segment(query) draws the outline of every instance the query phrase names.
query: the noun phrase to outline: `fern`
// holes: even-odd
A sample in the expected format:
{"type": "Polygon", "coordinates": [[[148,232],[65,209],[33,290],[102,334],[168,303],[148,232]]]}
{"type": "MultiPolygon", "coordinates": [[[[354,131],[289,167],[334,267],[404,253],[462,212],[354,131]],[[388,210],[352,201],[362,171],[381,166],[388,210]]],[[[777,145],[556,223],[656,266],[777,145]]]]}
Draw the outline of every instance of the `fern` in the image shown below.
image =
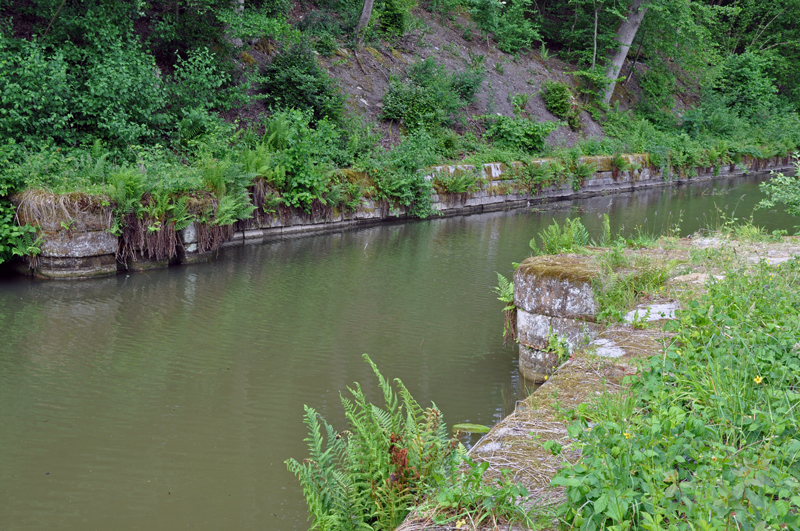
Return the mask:
{"type": "Polygon", "coordinates": [[[194,220],[194,216],[189,212],[188,199],[186,196],[181,196],[172,206],[171,217],[174,224],[174,229],[178,231],[182,230],[189,226],[194,220]]]}
{"type": "Polygon", "coordinates": [[[364,356],[376,375],[384,400],[383,407],[368,403],[359,384],[349,388],[350,397],[341,396],[341,401],[350,430],[338,433],[311,408],[306,407],[305,422],[309,430],[309,458],[300,463],[291,458],[286,463],[288,468],[300,481],[313,520],[313,530],[390,530],[400,524],[410,509],[433,483],[435,478],[452,469],[455,456],[452,442],[441,419],[441,413],[434,407],[423,409],[399,380],[395,380],[397,393],[368,356],[364,356]]]}
{"type": "Polygon", "coordinates": [[[504,346],[516,337],[516,312],[517,308],[514,303],[514,286],[513,282],[509,280],[499,273],[497,273],[498,283],[494,290],[497,295],[498,300],[505,303],[503,310],[504,316],[504,327],[503,332],[504,346]]]}
{"type": "Polygon", "coordinates": [[[567,218],[564,223],[563,227],[556,221],[538,234],[542,243],[540,250],[535,237],[530,242],[530,246],[535,253],[547,255],[581,251],[583,247],[589,245],[590,239],[588,231],[578,218],[573,219],[567,218]]]}

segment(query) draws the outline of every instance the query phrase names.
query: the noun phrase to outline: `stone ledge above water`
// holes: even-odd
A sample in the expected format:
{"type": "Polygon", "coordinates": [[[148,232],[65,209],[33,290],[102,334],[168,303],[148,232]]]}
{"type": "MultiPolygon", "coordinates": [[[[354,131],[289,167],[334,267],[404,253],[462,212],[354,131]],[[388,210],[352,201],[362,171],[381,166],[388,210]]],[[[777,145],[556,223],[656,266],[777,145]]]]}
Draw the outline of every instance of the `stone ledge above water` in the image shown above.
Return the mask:
{"type": "MultiPolygon", "coordinates": [[[[638,171],[614,171],[611,163],[612,157],[583,157],[582,162],[594,164],[598,171],[576,190],[567,182],[536,191],[532,196],[514,189],[514,175],[525,168],[521,163],[501,164],[435,166],[426,178],[430,180],[438,173],[474,172],[483,178],[480,188],[471,194],[434,194],[432,208],[443,216],[474,214],[525,207],[557,201],[644,189],[745,174],[749,171],[792,170],[789,157],[776,157],[766,160],[746,159],[741,166],[728,165],[716,168],[697,168],[697,175],[691,178],[679,176],[665,180],[660,171],[650,166],[646,155],[625,155],[629,161],[642,165],[638,171]]],[[[107,232],[112,219],[108,202],[99,202],[91,198],[69,202],[51,193],[50,206],[41,212],[26,206],[23,193],[16,202],[21,223],[38,224],[45,229],[42,254],[31,270],[23,263],[17,269],[41,278],[66,279],[113,275],[118,270],[141,270],[173,264],[193,264],[207,261],[215,256],[215,250],[199,249],[196,233],[192,238],[191,227],[181,232],[176,259],[116,265],[115,260],[118,244],[115,237],[107,232]]],[[[302,235],[345,230],[379,223],[410,219],[406,208],[365,199],[354,212],[346,213],[334,211],[327,217],[310,216],[300,211],[294,211],[286,217],[268,216],[259,223],[245,222],[228,240],[227,245],[254,243],[302,235]]],[[[521,292],[521,307],[532,313],[593,321],[593,310],[585,304],[586,287],[577,282],[591,273],[578,270],[561,272],[568,285],[554,281],[546,291],[556,300],[563,289],[576,290],[566,306],[564,315],[554,313],[521,292]]],[[[531,165],[547,164],[548,159],[532,160],[531,165]]]]}

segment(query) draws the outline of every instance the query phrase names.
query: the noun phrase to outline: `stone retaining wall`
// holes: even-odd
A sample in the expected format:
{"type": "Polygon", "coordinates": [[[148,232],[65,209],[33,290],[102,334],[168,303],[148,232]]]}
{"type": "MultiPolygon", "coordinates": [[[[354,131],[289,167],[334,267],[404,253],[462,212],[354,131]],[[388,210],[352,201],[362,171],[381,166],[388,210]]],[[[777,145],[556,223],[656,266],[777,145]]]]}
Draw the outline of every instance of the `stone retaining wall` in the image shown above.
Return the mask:
{"type": "MultiPolygon", "coordinates": [[[[542,189],[537,194],[518,193],[515,186],[515,173],[524,170],[523,164],[486,164],[481,167],[466,165],[436,166],[427,177],[430,181],[438,174],[452,175],[459,172],[480,173],[482,180],[478,191],[468,194],[433,194],[432,208],[442,216],[451,216],[511,209],[557,201],[667,186],[686,182],[745,175],[751,172],[773,170],[784,171],[793,169],[789,157],[777,157],[770,159],[745,159],[738,165],[731,164],[716,168],[697,168],[692,177],[676,175],[665,179],[660,170],[650,166],[647,155],[626,155],[626,160],[641,167],[638,171],[614,171],[611,157],[583,157],[580,162],[594,165],[598,171],[575,190],[571,182],[542,189]]],[[[110,224],[110,210],[88,209],[80,214],[80,223],[67,227],[52,223],[34,223],[43,226],[44,242],[41,253],[30,269],[27,264],[17,269],[41,278],[62,279],[87,278],[114,274],[118,271],[139,271],[176,264],[191,264],[209,260],[215,254],[198,248],[198,229],[193,225],[179,232],[178,254],[170,260],[149,261],[145,256],[138,256],[134,262],[119,264],[115,258],[118,245],[117,238],[106,231],[110,224]]],[[[335,209],[326,216],[316,216],[293,210],[283,215],[274,215],[259,223],[255,219],[238,223],[232,238],[222,245],[240,245],[245,242],[255,243],[306,234],[343,230],[378,223],[409,219],[407,209],[384,202],[364,199],[355,212],[342,212],[335,209]]],[[[531,164],[548,163],[549,159],[541,159],[531,164]]],[[[557,328],[562,323],[550,320],[557,328]]],[[[20,215],[21,222],[26,223],[25,215],[20,215]]],[[[23,214],[24,204],[18,211],[23,214]]],[[[540,318],[537,323],[544,325],[540,318]]]]}
{"type": "Polygon", "coordinates": [[[598,274],[588,256],[558,255],[530,257],[520,264],[514,274],[514,303],[516,307],[517,338],[519,345],[519,369],[525,378],[535,382],[543,382],[559,364],[559,341],[565,341],[568,353],[588,344],[596,337],[599,327],[595,322],[597,309],[591,282],[598,274]]]}

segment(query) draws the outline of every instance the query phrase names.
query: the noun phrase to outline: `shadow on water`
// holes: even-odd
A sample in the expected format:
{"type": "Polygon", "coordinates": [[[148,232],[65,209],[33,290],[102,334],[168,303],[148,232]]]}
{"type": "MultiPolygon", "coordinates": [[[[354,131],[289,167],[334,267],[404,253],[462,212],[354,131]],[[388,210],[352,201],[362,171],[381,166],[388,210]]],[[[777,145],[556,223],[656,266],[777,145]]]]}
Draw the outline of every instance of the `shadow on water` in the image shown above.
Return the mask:
{"type": "MultiPolygon", "coordinates": [[[[511,411],[525,384],[518,379],[515,348],[503,348],[501,306],[492,292],[497,272],[510,276],[512,263],[529,255],[528,240],[554,220],[577,214],[596,236],[602,228],[602,213],[610,213],[615,232],[641,226],[654,233],[682,219],[683,234],[694,232],[720,212],[747,218],[759,197],[755,178],[573,201],[537,211],[522,210],[408,223],[225,249],[214,263],[73,283],[39,282],[24,278],[0,278],[0,450],[0,485],[5,529],[171,529],[190,526],[217,529],[307,529],[306,510],[296,480],[285,470],[284,459],[305,456],[303,403],[315,408],[338,428],[344,429],[339,395],[357,380],[371,400],[379,398],[373,377],[360,355],[368,352],[386,377],[401,378],[421,403],[436,402],[449,424],[468,422],[492,425],[511,411]]],[[[758,212],[754,221],[771,229],[791,228],[795,221],[781,214],[758,212]]]]}

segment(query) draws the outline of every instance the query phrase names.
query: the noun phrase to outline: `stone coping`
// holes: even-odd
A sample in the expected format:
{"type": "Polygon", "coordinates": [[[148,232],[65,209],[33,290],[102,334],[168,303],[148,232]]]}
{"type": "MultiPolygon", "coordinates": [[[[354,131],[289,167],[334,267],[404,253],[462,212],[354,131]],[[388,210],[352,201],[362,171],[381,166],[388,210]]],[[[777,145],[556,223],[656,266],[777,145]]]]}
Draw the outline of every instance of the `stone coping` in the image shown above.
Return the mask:
{"type": "MultiPolygon", "coordinates": [[[[432,208],[441,216],[456,216],[522,208],[553,202],[676,185],[691,182],[746,175],[753,171],[784,171],[794,169],[788,156],[761,160],[746,157],[740,165],[730,164],[714,168],[697,168],[694,176],[676,175],[665,180],[660,170],[651,166],[647,155],[634,154],[622,156],[640,168],[629,171],[614,171],[611,157],[583,157],[579,161],[595,165],[597,172],[574,189],[572,183],[563,183],[539,190],[532,194],[516,190],[514,176],[526,166],[521,163],[488,163],[481,166],[453,164],[432,167],[426,178],[434,181],[441,174],[454,175],[460,172],[478,172],[482,178],[479,189],[472,193],[460,194],[432,194],[432,208]]],[[[139,271],[176,264],[190,264],[206,262],[217,253],[199,250],[193,237],[197,232],[192,226],[180,232],[176,259],[147,262],[146,258],[137,259],[129,264],[117,264],[107,258],[115,255],[114,237],[106,233],[111,219],[108,209],[81,208],[78,222],[72,224],[73,216],[65,222],[57,218],[64,209],[51,208],[52,215],[39,223],[46,228],[40,258],[31,269],[27,263],[16,263],[17,271],[42,278],[75,279],[112,275],[120,271],[139,271]]],[[[363,198],[361,204],[354,212],[342,212],[335,209],[323,216],[316,216],[295,210],[281,216],[275,215],[258,222],[251,220],[235,224],[232,237],[221,246],[257,243],[312,234],[342,231],[381,223],[411,220],[408,208],[363,198]]],[[[18,203],[22,223],[31,219],[29,212],[18,203]]],[[[530,165],[540,165],[556,160],[543,158],[532,161],[530,165]]],[[[54,196],[52,201],[55,205],[60,199],[54,196]]]]}

